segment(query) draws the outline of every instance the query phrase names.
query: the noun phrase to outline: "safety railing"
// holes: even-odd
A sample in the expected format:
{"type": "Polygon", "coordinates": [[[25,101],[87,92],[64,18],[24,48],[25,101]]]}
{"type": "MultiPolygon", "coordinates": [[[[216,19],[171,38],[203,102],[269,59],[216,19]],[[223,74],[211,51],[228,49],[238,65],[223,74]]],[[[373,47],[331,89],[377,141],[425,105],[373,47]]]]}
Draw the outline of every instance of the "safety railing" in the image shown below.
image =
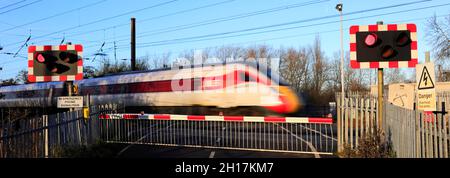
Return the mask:
{"type": "Polygon", "coordinates": [[[117,105],[112,105],[91,106],[91,111],[90,118],[86,119],[83,116],[83,111],[79,110],[60,113],[22,120],[7,124],[0,128],[0,158],[34,158],[55,157],[59,157],[63,148],[68,146],[83,145],[89,145],[95,143],[100,140],[100,132],[98,123],[98,119],[89,119],[92,118],[98,118],[100,114],[111,113],[115,113],[117,105]]]}
{"type": "Polygon", "coordinates": [[[449,93],[441,93],[437,95],[437,112],[427,112],[423,111],[406,109],[392,104],[388,102],[384,102],[383,124],[381,127],[377,126],[377,99],[372,96],[354,93],[348,94],[342,103],[339,95],[337,96],[338,118],[339,122],[338,140],[339,152],[342,152],[345,146],[350,149],[356,150],[360,145],[359,141],[369,134],[373,134],[376,128],[381,128],[384,136],[387,142],[394,152],[396,157],[405,158],[449,158],[450,147],[450,117],[449,113],[450,97],[449,93]]]}
{"type": "Polygon", "coordinates": [[[258,117],[236,116],[199,116],[177,115],[159,115],[137,114],[110,114],[100,116],[101,134],[102,139],[110,143],[144,144],[172,146],[211,148],[242,150],[286,152],[325,154],[332,154],[336,149],[336,139],[335,135],[336,129],[332,122],[332,118],[305,118],[283,117],[258,117]]]}

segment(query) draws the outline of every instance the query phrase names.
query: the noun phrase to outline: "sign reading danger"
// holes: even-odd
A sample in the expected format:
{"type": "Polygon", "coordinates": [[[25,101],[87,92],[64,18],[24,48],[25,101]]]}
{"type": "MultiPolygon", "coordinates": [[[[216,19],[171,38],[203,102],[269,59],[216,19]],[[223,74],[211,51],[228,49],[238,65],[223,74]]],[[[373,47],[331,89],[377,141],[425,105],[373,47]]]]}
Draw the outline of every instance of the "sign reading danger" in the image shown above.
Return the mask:
{"type": "Polygon", "coordinates": [[[435,111],[436,109],[436,103],[435,82],[434,63],[426,63],[424,64],[418,64],[416,67],[416,81],[417,97],[417,108],[418,110],[427,111],[435,111]]]}

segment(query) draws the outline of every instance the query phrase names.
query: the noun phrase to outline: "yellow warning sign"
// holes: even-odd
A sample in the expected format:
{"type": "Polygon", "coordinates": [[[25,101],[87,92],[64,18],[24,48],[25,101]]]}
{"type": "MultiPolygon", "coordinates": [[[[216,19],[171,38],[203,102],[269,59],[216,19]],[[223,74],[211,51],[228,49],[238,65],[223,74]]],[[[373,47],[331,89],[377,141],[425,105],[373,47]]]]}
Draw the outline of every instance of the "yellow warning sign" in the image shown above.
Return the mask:
{"type": "Polygon", "coordinates": [[[427,89],[431,89],[435,87],[434,82],[433,83],[434,78],[432,78],[426,66],[424,66],[422,70],[422,71],[419,82],[418,87],[419,90],[427,89]]]}
{"type": "Polygon", "coordinates": [[[416,65],[416,75],[417,103],[417,108],[418,110],[427,111],[435,111],[436,109],[436,98],[435,87],[434,80],[435,82],[434,68],[434,64],[432,63],[426,63],[424,64],[420,64],[416,65]]]}
{"type": "Polygon", "coordinates": [[[90,112],[88,107],[84,107],[83,110],[83,115],[84,119],[87,119],[85,120],[89,119],[90,113],[90,112]]]}

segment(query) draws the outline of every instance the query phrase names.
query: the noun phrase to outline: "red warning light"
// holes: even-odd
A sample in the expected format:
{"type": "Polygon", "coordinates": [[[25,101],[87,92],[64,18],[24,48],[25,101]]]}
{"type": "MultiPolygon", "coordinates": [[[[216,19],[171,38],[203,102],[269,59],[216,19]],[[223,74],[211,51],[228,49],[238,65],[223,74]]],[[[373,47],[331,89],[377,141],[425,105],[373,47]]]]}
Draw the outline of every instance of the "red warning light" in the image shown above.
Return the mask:
{"type": "Polygon", "coordinates": [[[370,33],[370,34],[366,36],[365,40],[365,44],[370,47],[375,45],[377,42],[378,38],[376,34],[374,33],[370,33]]]}
{"type": "Polygon", "coordinates": [[[38,62],[43,63],[45,62],[45,58],[42,54],[38,54],[37,59],[38,62]]]}

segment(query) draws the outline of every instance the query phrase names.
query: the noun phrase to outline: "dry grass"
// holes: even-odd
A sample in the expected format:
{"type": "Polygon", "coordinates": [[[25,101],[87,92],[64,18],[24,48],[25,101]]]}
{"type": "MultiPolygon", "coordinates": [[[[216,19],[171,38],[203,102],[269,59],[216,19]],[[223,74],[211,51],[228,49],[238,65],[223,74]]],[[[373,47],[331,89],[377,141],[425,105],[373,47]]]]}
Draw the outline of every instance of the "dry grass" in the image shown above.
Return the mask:
{"type": "Polygon", "coordinates": [[[377,132],[372,133],[365,136],[359,139],[359,144],[357,148],[352,149],[348,144],[344,145],[344,150],[340,153],[339,154],[340,157],[345,158],[394,158],[397,156],[396,155],[392,148],[392,144],[386,139],[385,135],[381,131],[377,131],[377,132]]]}

